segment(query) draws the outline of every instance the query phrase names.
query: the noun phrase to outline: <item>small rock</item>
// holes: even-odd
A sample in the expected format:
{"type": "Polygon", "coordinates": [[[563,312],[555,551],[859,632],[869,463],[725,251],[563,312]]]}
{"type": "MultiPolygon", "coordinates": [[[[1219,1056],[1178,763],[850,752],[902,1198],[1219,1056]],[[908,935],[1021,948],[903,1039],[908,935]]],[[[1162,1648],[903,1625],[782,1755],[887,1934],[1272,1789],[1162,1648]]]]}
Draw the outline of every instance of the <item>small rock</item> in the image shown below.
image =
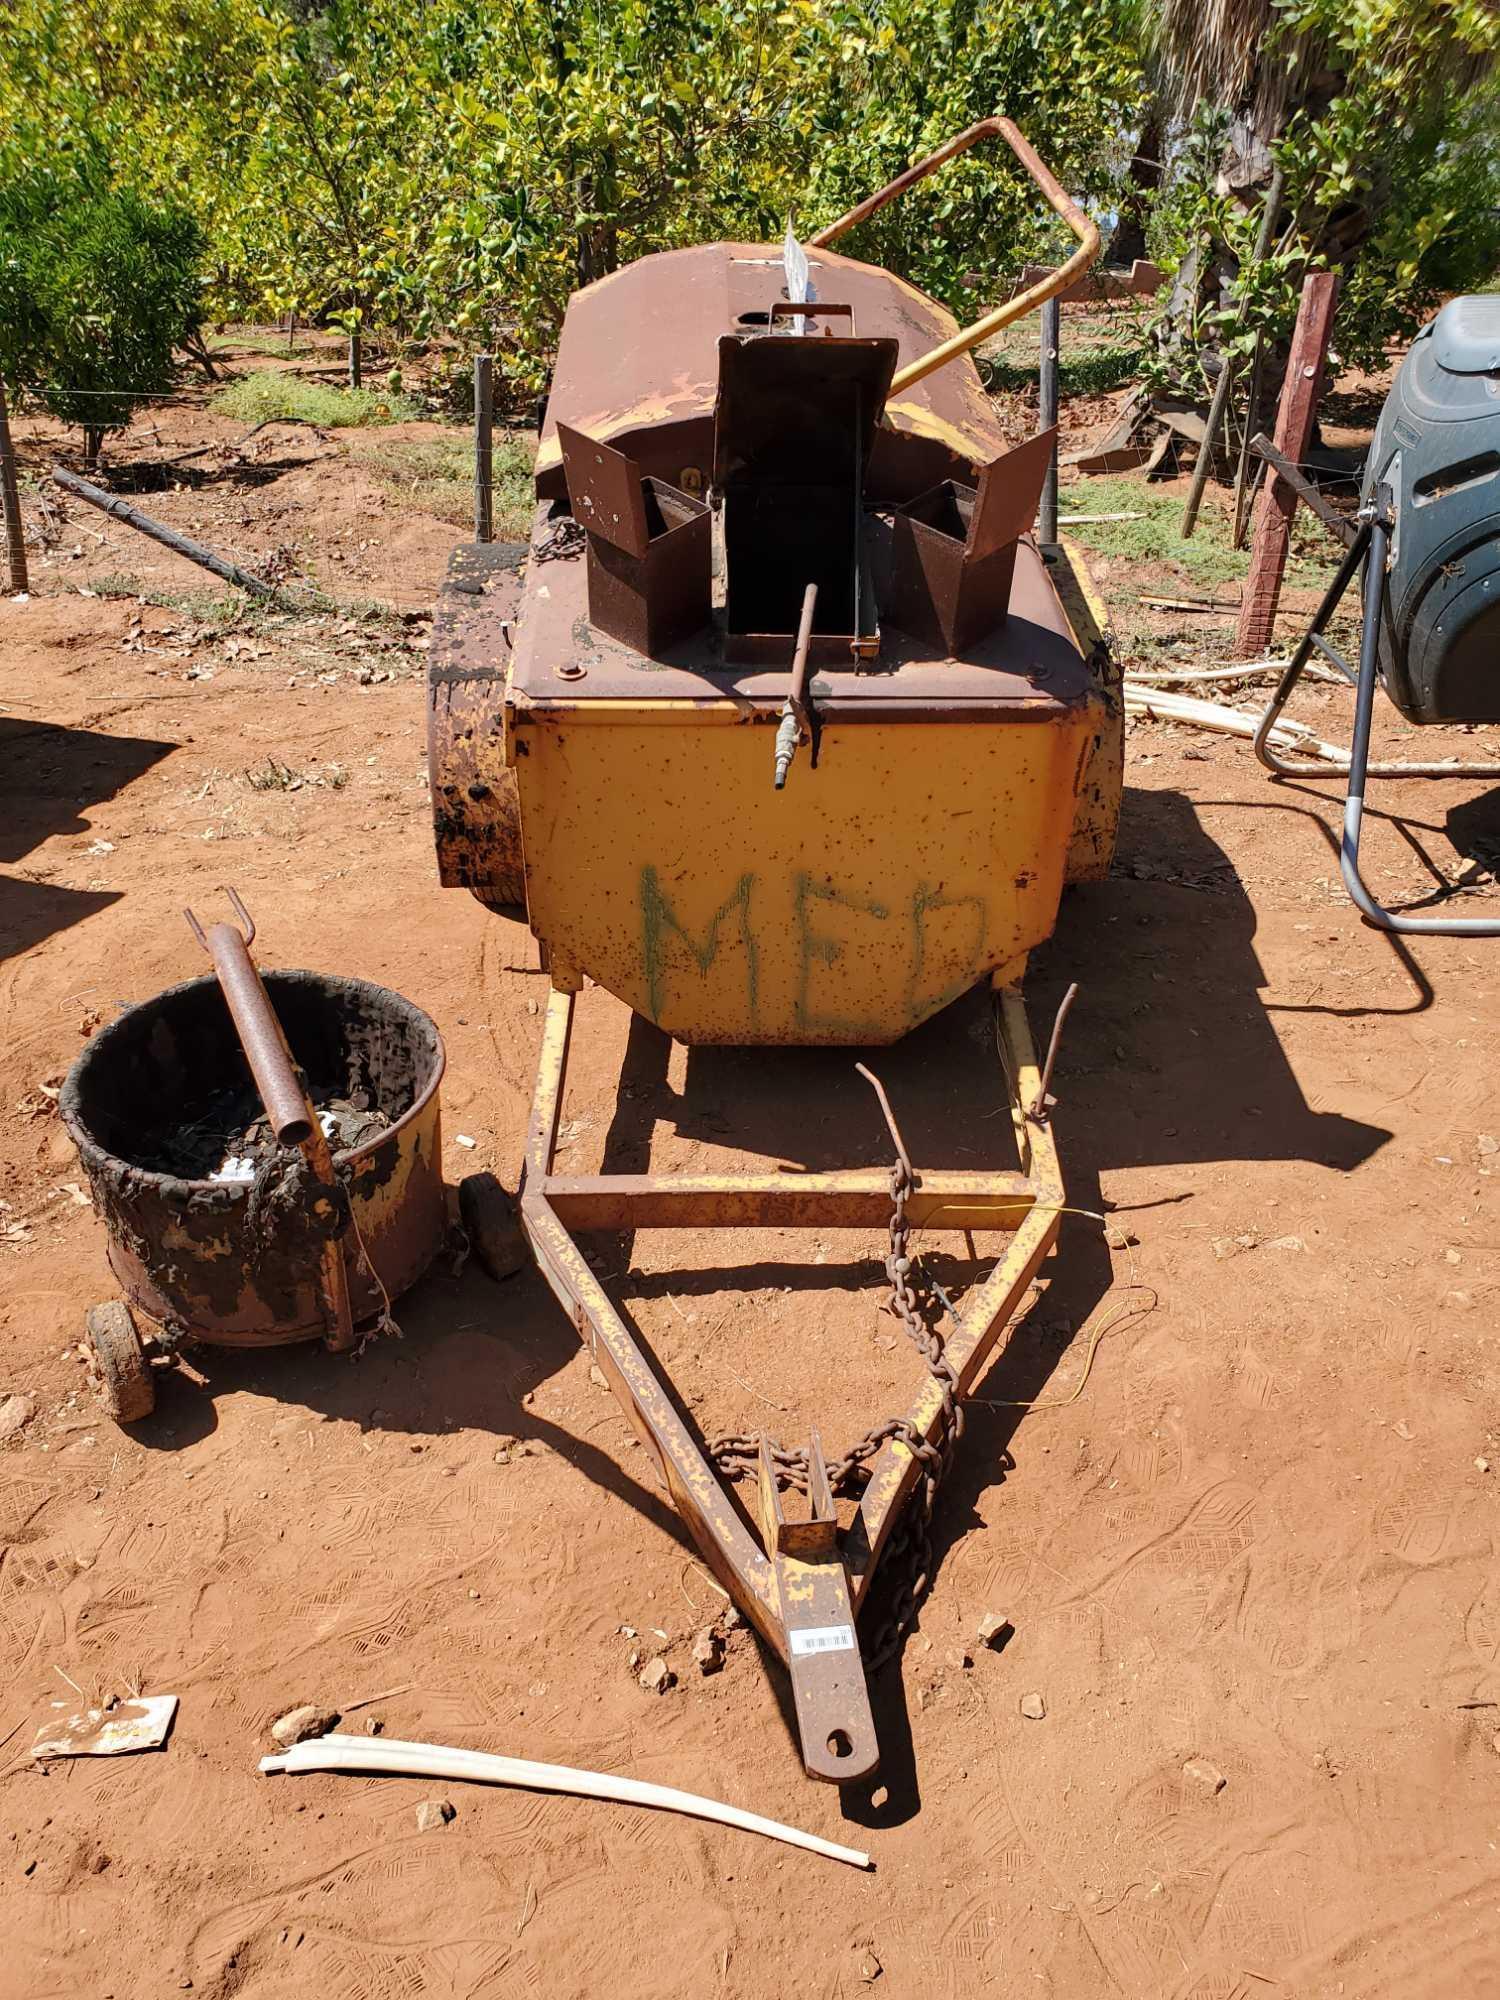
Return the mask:
{"type": "Polygon", "coordinates": [[[957,1671],[966,1671],[972,1669],[974,1662],[973,1654],[967,1649],[960,1647],[950,1651],[948,1655],[948,1664],[957,1671]]]}
{"type": "Polygon", "coordinates": [[[979,1643],[996,1651],[1006,1643],[1013,1630],[1011,1621],[1002,1615],[987,1611],[980,1619],[977,1631],[979,1643]]]}
{"type": "Polygon", "coordinates": [[[1500,1139],[1492,1135],[1480,1134],[1477,1138],[1477,1150],[1481,1156],[1490,1157],[1500,1153],[1500,1139]]]}
{"type": "Polygon", "coordinates": [[[281,1747],[288,1748],[304,1740],[323,1736],[336,1727],[340,1719],[339,1712],[308,1703],[286,1712],[273,1723],[270,1730],[271,1737],[281,1747]]]}
{"type": "Polygon", "coordinates": [[[476,1148],[477,1142],[472,1136],[458,1132],[455,1136],[455,1143],[461,1147],[471,1150],[476,1148]]]}
{"type": "Polygon", "coordinates": [[[1204,1759],[1192,1759],[1183,1765],[1183,1777],[1190,1783],[1210,1795],[1215,1795],[1224,1789],[1227,1782],[1225,1775],[1204,1759]]]}
{"type": "Polygon", "coordinates": [[[9,1394],[0,1401],[0,1440],[7,1439],[19,1433],[35,1415],[36,1405],[33,1397],[23,1394],[9,1394]]]}
{"type": "Polygon", "coordinates": [[[707,1676],[719,1672],[723,1664],[723,1642],[717,1633],[708,1630],[699,1636],[692,1649],[692,1657],[702,1675],[707,1676]]]}
{"type": "Polygon", "coordinates": [[[1028,1692],[1021,1697],[1019,1705],[1021,1714],[1026,1718],[1032,1720],[1040,1720],[1045,1718],[1047,1711],[1043,1695],[1039,1692],[1028,1692]]]}
{"type": "Polygon", "coordinates": [[[676,1677],[664,1659],[659,1656],[651,1660],[639,1676],[639,1683],[646,1691],[660,1695],[675,1685],[676,1677]]]}
{"type": "Polygon", "coordinates": [[[455,1807],[446,1799],[425,1801],[416,1808],[416,1824],[419,1832],[427,1832],[441,1829],[456,1817],[455,1807]]]}
{"type": "Polygon", "coordinates": [[[723,1614],[723,1622],[726,1630],[732,1631],[744,1628],[747,1622],[744,1615],[737,1606],[730,1605],[723,1614]]]}
{"type": "Polygon", "coordinates": [[[1495,1732],[1491,1738],[1491,1746],[1497,1755],[1500,1755],[1500,1732],[1495,1732]]]}
{"type": "Polygon", "coordinates": [[[508,1465],[511,1461],[511,1454],[509,1450],[501,1449],[494,1453],[494,1463],[498,1465],[508,1465]]]}
{"type": "Polygon", "coordinates": [[[861,1958],[858,1975],[865,1984],[873,1984],[881,1976],[883,1968],[873,1953],[867,1952],[861,1958]]]}
{"type": "Polygon", "coordinates": [[[377,1717],[369,1717],[366,1723],[366,1733],[372,1736],[379,1736],[383,1731],[383,1720],[377,1717]]]}
{"type": "Polygon", "coordinates": [[[1268,1250],[1299,1252],[1304,1251],[1306,1246],[1302,1239],[1294,1235],[1289,1235],[1268,1240],[1264,1246],[1268,1250]]]}
{"type": "Polygon", "coordinates": [[[1481,1455],[1476,1457],[1474,1461],[1475,1468],[1481,1473],[1487,1473],[1490,1469],[1490,1461],[1485,1457],[1481,1455]]]}

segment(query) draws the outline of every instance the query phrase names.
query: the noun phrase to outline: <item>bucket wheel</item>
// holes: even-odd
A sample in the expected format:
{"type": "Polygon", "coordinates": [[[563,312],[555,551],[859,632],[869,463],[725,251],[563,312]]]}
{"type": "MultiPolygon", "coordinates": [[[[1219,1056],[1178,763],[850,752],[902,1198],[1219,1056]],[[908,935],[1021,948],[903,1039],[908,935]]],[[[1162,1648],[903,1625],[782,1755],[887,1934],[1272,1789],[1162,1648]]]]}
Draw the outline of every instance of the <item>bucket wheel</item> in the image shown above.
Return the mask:
{"type": "Polygon", "coordinates": [[[500,1282],[514,1275],[530,1261],[530,1251],[518,1218],[515,1203],[495,1175],[483,1171],[467,1176],[460,1183],[458,1193],[460,1218],[474,1255],[491,1279],[500,1282]]]}
{"type": "Polygon", "coordinates": [[[106,1413],[118,1423],[131,1423],[151,1415],[155,1405],[154,1380],[141,1338],[128,1306],[118,1299],[90,1306],[85,1318],[96,1390],[106,1413]]]}

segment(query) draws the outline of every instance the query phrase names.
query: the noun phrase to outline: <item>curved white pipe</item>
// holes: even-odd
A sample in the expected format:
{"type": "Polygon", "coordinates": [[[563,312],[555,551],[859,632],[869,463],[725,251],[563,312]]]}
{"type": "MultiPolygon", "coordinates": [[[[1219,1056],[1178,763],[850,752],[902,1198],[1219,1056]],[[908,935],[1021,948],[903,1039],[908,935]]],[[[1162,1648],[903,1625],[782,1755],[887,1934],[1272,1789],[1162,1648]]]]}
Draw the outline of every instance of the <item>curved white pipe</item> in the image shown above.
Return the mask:
{"type": "Polygon", "coordinates": [[[675,1811],[771,1838],[865,1870],[874,1866],[869,1855],[784,1824],[696,1794],[630,1778],[458,1748],[334,1733],[300,1742],[284,1754],[264,1757],[259,1766],[262,1773],[297,1773],[325,1770],[429,1777],[515,1786],[675,1811]]]}

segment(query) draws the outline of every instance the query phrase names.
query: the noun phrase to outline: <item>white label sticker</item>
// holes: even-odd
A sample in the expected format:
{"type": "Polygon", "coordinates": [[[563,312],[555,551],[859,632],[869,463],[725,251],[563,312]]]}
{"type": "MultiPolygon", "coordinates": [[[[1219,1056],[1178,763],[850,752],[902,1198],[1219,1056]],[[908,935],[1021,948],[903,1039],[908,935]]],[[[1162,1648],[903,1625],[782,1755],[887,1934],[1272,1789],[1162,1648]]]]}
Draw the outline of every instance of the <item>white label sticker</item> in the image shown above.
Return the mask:
{"type": "Polygon", "coordinates": [[[794,1629],[789,1634],[790,1651],[795,1656],[856,1649],[856,1641],[853,1626],[846,1624],[820,1628],[794,1629]]]}

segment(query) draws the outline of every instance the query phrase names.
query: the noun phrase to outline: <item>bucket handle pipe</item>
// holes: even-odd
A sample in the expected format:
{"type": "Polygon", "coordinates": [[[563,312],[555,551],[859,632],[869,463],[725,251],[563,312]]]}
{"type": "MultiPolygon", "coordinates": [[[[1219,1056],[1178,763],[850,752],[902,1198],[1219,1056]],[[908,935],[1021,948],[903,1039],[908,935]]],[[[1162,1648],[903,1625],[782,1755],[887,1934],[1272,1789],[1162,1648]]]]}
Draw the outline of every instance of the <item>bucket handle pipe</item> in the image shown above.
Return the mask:
{"type": "MultiPolygon", "coordinates": [[[[269,1123],[278,1143],[301,1150],[315,1183],[338,1205],[343,1199],[328,1141],[295,1067],[285,1034],[249,949],[256,935],[254,922],[237,893],[231,887],[224,890],[244,930],[222,921],[204,929],[190,908],[183,913],[195,937],[209,955],[269,1123]]],[[[328,1322],[326,1343],[331,1351],[346,1351],[356,1345],[346,1268],[339,1233],[324,1236],[320,1276],[328,1322]]]]}
{"type": "Polygon", "coordinates": [[[887,399],[891,399],[1071,286],[1097,259],[1102,245],[1099,230],[1077,202],[1067,194],[1011,119],[995,115],[969,127],[809,239],[808,248],[826,248],[893,199],[981,140],[1002,137],[1060,218],[1079,239],[1079,247],[1059,269],[894,374],[887,399]]]}

